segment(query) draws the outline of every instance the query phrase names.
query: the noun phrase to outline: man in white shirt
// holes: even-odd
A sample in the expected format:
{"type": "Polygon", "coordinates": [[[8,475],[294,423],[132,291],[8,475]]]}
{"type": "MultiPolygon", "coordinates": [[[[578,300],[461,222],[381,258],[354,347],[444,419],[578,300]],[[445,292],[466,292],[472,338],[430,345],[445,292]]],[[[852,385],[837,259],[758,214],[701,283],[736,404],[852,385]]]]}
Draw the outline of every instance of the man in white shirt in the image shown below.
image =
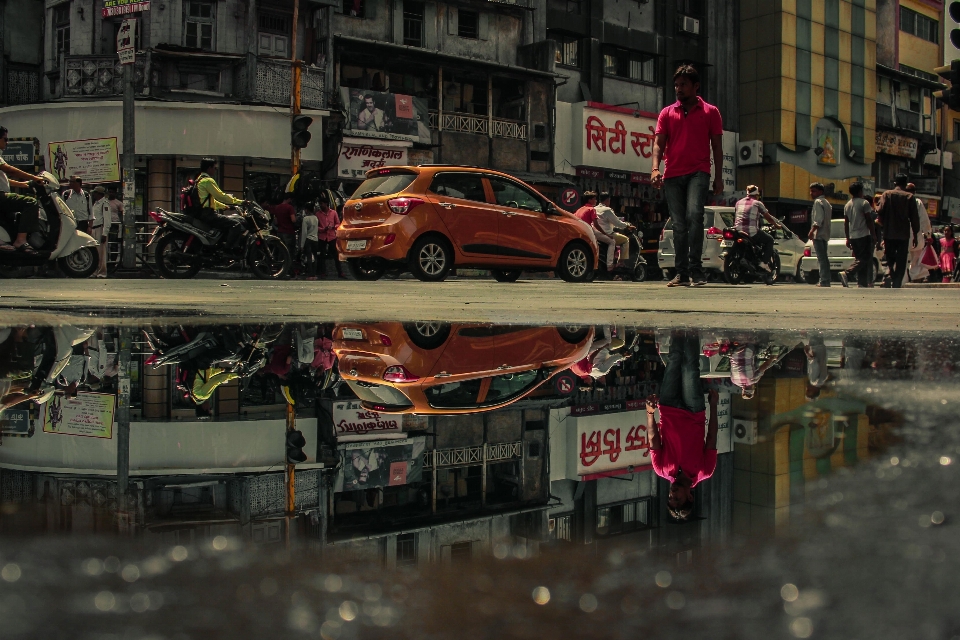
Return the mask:
{"type": "Polygon", "coordinates": [[[124,212],[124,208],[122,200],[119,198],[117,190],[114,186],[108,189],[108,200],[111,213],[111,224],[122,224],[124,212]]]}
{"type": "Polygon", "coordinates": [[[89,194],[82,187],[82,179],[78,176],[71,176],[69,183],[69,188],[63,194],[63,198],[67,206],[73,211],[77,224],[78,230],[87,233],[90,227],[91,210],[92,208],[89,194]]]}
{"type": "MultiPolygon", "coordinates": [[[[911,247],[909,251],[909,264],[907,272],[910,281],[921,281],[927,278],[929,274],[929,268],[921,262],[926,246],[926,242],[932,235],[932,226],[928,212],[924,203],[920,198],[915,196],[918,212],[918,218],[920,225],[920,234],[923,240],[915,247],[911,247]]],[[[916,194],[916,185],[913,183],[908,183],[906,190],[912,194],[916,194]]]]}
{"type": "Polygon", "coordinates": [[[602,192],[599,196],[599,204],[595,207],[597,218],[594,223],[598,230],[608,237],[613,239],[614,243],[608,244],[606,262],[608,272],[613,269],[613,262],[616,246],[622,246],[621,255],[621,263],[629,259],[629,238],[616,230],[628,229],[632,226],[624,222],[615,214],[610,206],[610,193],[602,192]]]}
{"type": "Polygon", "coordinates": [[[822,183],[817,182],[810,185],[810,196],[813,201],[811,216],[812,225],[808,237],[813,243],[813,247],[818,261],[819,273],[819,287],[830,287],[831,275],[828,253],[828,243],[830,239],[832,212],[832,206],[824,196],[825,188],[822,183]]]}
{"type": "Polygon", "coordinates": [[[98,270],[94,275],[98,278],[107,278],[108,237],[112,216],[105,188],[98,185],[92,192],[92,205],[90,235],[100,244],[98,249],[100,261],[98,270]]]}

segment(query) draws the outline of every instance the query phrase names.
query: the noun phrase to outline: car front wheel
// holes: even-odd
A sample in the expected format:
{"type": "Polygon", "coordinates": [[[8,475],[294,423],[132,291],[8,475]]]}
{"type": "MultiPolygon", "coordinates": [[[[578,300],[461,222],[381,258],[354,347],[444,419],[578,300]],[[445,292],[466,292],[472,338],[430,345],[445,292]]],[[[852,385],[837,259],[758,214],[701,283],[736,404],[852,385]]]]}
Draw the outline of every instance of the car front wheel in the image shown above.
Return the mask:
{"type": "Polygon", "coordinates": [[[561,254],[557,270],[557,272],[564,281],[571,282],[587,282],[593,277],[592,260],[592,256],[590,251],[583,243],[575,242],[566,246],[561,254]]]}

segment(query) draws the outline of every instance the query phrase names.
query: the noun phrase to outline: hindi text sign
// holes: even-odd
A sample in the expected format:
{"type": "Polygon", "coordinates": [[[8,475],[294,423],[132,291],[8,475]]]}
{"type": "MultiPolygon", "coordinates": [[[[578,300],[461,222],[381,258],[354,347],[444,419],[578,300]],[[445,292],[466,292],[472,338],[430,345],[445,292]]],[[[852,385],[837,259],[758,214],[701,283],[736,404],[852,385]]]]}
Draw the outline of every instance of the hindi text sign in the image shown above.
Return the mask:
{"type": "Polygon", "coordinates": [[[134,17],[123,20],[117,34],[117,49],[119,58],[121,64],[135,64],[135,38],[137,21],[134,17]]]}
{"type": "Polygon", "coordinates": [[[368,171],[387,166],[407,166],[407,149],[400,147],[380,147],[369,145],[355,145],[344,143],[341,148],[338,164],[338,176],[346,179],[363,180],[368,171]]]}
{"type": "Polygon", "coordinates": [[[572,164],[576,166],[598,167],[629,172],[635,172],[641,169],[649,169],[649,164],[652,153],[656,122],[654,118],[595,108],[584,105],[578,112],[575,106],[573,120],[574,130],[581,133],[574,133],[573,156],[572,164]]]}
{"type": "Polygon", "coordinates": [[[650,466],[648,435],[646,429],[646,410],[595,415],[576,418],[577,442],[577,473],[580,477],[650,466]]]}
{"type": "Polygon", "coordinates": [[[47,433],[108,439],[112,439],[116,395],[111,394],[89,393],[80,392],[73,399],[56,393],[44,407],[43,431],[47,433]]]}
{"type": "Polygon", "coordinates": [[[334,402],[333,409],[334,433],[338,442],[391,439],[401,439],[407,436],[402,430],[402,416],[386,414],[364,409],[358,401],[334,402]]]}
{"type": "Polygon", "coordinates": [[[100,184],[120,181],[120,173],[118,147],[118,139],[114,137],[94,139],[52,142],[48,143],[48,166],[53,169],[62,185],[72,175],[77,175],[82,179],[84,184],[100,184]]]}

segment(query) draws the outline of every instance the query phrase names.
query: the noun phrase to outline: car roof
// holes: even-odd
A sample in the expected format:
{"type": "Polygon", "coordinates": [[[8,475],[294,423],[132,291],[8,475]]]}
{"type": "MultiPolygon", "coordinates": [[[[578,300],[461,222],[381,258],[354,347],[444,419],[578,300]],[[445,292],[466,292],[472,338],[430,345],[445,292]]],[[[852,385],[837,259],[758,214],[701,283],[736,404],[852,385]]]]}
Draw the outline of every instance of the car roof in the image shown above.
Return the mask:
{"type": "Polygon", "coordinates": [[[523,180],[504,172],[494,169],[469,165],[443,164],[423,164],[417,165],[393,166],[373,169],[368,173],[367,177],[371,177],[370,173],[377,172],[381,172],[385,169],[415,171],[422,174],[424,170],[433,171],[447,169],[469,172],[487,173],[517,181],[526,184],[523,180]]]}

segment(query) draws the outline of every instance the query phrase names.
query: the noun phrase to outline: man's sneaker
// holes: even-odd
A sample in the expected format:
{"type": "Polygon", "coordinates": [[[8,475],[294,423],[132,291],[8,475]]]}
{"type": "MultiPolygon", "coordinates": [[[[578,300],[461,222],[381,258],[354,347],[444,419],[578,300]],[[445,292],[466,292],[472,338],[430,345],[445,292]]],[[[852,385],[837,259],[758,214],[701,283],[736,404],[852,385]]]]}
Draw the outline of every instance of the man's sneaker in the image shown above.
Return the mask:
{"type": "Polygon", "coordinates": [[[667,287],[691,286],[688,278],[677,275],[672,280],[668,282],[667,287]]]}
{"type": "Polygon", "coordinates": [[[841,271],[839,274],[842,285],[842,286],[846,288],[849,287],[848,278],[847,274],[845,272],[841,271]]]}
{"type": "Polygon", "coordinates": [[[693,286],[703,286],[709,283],[704,275],[700,275],[693,278],[693,286]]]}

